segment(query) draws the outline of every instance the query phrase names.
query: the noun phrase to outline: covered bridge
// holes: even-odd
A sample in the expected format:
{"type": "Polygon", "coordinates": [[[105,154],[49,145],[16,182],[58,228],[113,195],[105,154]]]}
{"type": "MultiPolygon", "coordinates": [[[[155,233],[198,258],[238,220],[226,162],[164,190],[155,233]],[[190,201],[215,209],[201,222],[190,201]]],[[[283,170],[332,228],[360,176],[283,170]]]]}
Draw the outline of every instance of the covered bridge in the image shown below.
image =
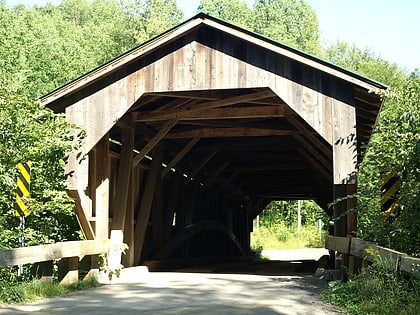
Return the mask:
{"type": "MultiPolygon", "coordinates": [[[[362,153],[361,145],[369,140],[382,100],[375,92],[385,88],[381,84],[284,45],[204,14],[198,14],[192,18],[41,98],[40,103],[66,115],[67,121],[86,129],[87,135],[80,151],[71,153],[67,168],[69,176],[68,193],[75,201],[76,215],[87,239],[109,238],[110,230],[122,230],[129,250],[124,259],[125,266],[138,265],[149,259],[187,257],[245,255],[249,252],[252,221],[271,200],[313,199],[327,212],[336,216],[353,206],[354,200],[343,201],[331,209],[327,206],[333,199],[355,192],[357,165],[362,153]]],[[[355,227],[355,217],[348,215],[334,224],[334,234],[341,235],[352,233],[355,227]]]]}

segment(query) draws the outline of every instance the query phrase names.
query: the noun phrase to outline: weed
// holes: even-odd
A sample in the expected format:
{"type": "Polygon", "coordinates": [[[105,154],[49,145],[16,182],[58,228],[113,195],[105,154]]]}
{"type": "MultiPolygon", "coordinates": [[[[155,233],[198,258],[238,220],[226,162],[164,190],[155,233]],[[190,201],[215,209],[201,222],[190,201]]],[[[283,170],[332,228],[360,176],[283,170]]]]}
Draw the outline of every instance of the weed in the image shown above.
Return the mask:
{"type": "Polygon", "coordinates": [[[390,315],[399,314],[417,314],[420,307],[420,280],[415,278],[408,278],[394,270],[389,270],[384,262],[378,261],[359,274],[355,276],[347,282],[330,286],[322,295],[324,300],[328,302],[339,306],[345,311],[353,315],[378,314],[390,315]]]}
{"type": "Polygon", "coordinates": [[[88,280],[82,281],[69,285],[62,285],[55,283],[47,283],[37,279],[29,281],[10,283],[0,282],[0,304],[6,304],[28,302],[38,300],[44,298],[56,296],[71,292],[93,287],[97,287],[100,285],[94,278],[89,278],[88,280]]]}

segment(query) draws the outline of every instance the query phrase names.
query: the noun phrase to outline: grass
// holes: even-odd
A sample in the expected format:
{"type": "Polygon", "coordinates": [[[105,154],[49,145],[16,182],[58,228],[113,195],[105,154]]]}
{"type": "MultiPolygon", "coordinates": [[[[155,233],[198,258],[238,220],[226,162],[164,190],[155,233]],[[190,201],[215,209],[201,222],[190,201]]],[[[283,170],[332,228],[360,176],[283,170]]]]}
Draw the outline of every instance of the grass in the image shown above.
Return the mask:
{"type": "Polygon", "coordinates": [[[57,283],[49,283],[43,282],[37,279],[35,280],[21,282],[12,284],[3,282],[0,282],[0,304],[8,304],[35,301],[44,298],[52,297],[88,288],[101,286],[95,279],[91,278],[90,279],[82,281],[69,285],[61,285],[57,283]]]}
{"type": "Polygon", "coordinates": [[[294,249],[301,248],[320,248],[324,247],[325,231],[322,231],[321,240],[320,238],[318,229],[314,226],[302,226],[300,233],[298,233],[296,227],[277,226],[271,227],[266,227],[262,226],[252,232],[251,237],[251,248],[262,248],[266,250],[294,249]]]}
{"type": "Polygon", "coordinates": [[[347,282],[343,283],[330,283],[330,287],[322,294],[323,300],[332,304],[339,306],[344,312],[354,315],[396,315],[400,314],[409,315],[415,315],[419,314],[420,306],[420,279],[412,278],[407,278],[400,273],[393,270],[388,270],[382,263],[377,262],[347,282]]]}

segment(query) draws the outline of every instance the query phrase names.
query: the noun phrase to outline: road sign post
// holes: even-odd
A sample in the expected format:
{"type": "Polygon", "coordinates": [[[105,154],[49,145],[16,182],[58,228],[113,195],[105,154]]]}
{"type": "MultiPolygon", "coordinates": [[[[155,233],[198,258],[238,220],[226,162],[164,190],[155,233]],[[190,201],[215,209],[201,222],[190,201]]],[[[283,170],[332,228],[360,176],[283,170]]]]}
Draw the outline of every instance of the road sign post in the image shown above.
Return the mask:
{"type": "MultiPolygon", "coordinates": [[[[27,162],[25,163],[19,163],[17,166],[18,170],[17,183],[16,208],[15,215],[20,218],[20,223],[19,227],[20,231],[19,242],[20,247],[24,247],[25,241],[25,217],[29,214],[29,210],[25,202],[25,198],[28,198],[30,194],[30,188],[31,166],[31,162],[27,162]]],[[[19,264],[18,269],[18,276],[21,276],[23,272],[23,266],[19,264]]]]}

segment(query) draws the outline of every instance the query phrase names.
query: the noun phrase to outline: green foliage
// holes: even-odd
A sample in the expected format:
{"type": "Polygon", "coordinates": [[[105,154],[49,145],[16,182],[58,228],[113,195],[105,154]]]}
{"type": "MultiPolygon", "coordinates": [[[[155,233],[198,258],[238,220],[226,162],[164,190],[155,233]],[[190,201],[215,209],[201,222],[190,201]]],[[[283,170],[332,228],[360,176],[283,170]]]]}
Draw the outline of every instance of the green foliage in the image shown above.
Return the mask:
{"type": "Polygon", "coordinates": [[[254,26],[254,31],[268,37],[282,42],[286,44],[310,53],[319,54],[319,39],[318,20],[314,11],[305,1],[289,0],[257,0],[254,6],[253,22],[254,26]]]}
{"type": "Polygon", "coordinates": [[[323,229],[320,237],[318,229],[314,226],[306,225],[302,227],[300,233],[298,233],[296,227],[287,227],[283,225],[278,226],[272,227],[260,226],[258,229],[254,228],[254,230],[251,234],[251,247],[255,249],[273,250],[305,248],[323,248],[325,243],[325,237],[327,232],[323,229]]]}
{"type": "Polygon", "coordinates": [[[26,302],[35,301],[44,298],[51,297],[89,288],[99,287],[100,285],[95,279],[89,278],[87,280],[68,285],[62,285],[54,283],[48,283],[37,280],[28,281],[10,284],[11,283],[5,283],[0,281],[0,304],[6,304],[26,302]]]}
{"type": "Polygon", "coordinates": [[[360,178],[359,219],[359,233],[361,237],[377,242],[382,245],[387,246],[414,255],[420,256],[420,197],[418,193],[420,189],[420,108],[419,104],[420,96],[420,74],[413,73],[404,85],[393,88],[386,92],[387,99],[382,110],[376,127],[376,131],[371,140],[364,160],[361,166],[360,178]],[[383,213],[379,211],[379,181],[381,176],[391,170],[395,171],[401,179],[402,184],[399,199],[401,214],[397,219],[392,222],[386,221],[383,213]]]}
{"type": "Polygon", "coordinates": [[[250,9],[244,1],[240,0],[201,0],[198,10],[204,12],[272,39],[313,54],[320,54],[318,20],[316,15],[312,8],[305,1],[289,0],[257,0],[253,9],[250,9]]]}
{"type": "Polygon", "coordinates": [[[328,220],[328,216],[315,202],[307,200],[303,200],[301,210],[302,227],[300,232],[297,231],[297,215],[298,201],[273,201],[263,210],[259,216],[259,227],[254,227],[254,231],[251,235],[251,242],[253,248],[263,247],[265,249],[282,249],[305,248],[311,248],[324,247],[324,240],[326,233],[324,229],[320,238],[319,232],[315,225],[317,219],[323,220],[326,229],[328,220]]]}
{"type": "Polygon", "coordinates": [[[387,268],[383,262],[378,261],[370,266],[352,279],[345,283],[330,283],[329,289],[323,293],[323,299],[328,302],[340,306],[345,312],[356,315],[375,314],[393,314],[417,314],[420,307],[420,280],[415,278],[408,279],[401,274],[387,268]]]}
{"type": "Polygon", "coordinates": [[[121,4],[116,0],[65,0],[57,6],[49,4],[43,7],[26,7],[22,5],[10,8],[6,8],[4,2],[0,2],[0,88],[37,98],[91,70],[156,35],[179,23],[183,18],[182,12],[177,9],[174,0],[166,0],[128,1],[121,4]]]}
{"type": "Polygon", "coordinates": [[[252,11],[243,0],[201,0],[198,7],[198,11],[206,13],[219,18],[223,20],[242,27],[249,28],[250,26],[250,19],[252,16],[252,11]]]}
{"type": "MultiPolygon", "coordinates": [[[[273,201],[261,212],[260,217],[260,221],[262,226],[271,227],[275,226],[282,225],[289,227],[296,227],[297,221],[297,217],[298,201],[273,201]]],[[[314,202],[309,200],[303,200],[301,208],[302,225],[308,225],[315,226],[316,219],[322,219],[324,223],[328,223],[328,217],[324,211],[314,202]]]]}
{"type": "Polygon", "coordinates": [[[356,210],[358,214],[358,236],[398,250],[414,255],[420,256],[420,201],[418,193],[420,189],[419,178],[420,144],[420,129],[419,125],[420,117],[420,77],[418,72],[414,72],[410,76],[399,68],[396,64],[392,64],[374,55],[370,50],[362,50],[342,42],[338,42],[323,50],[323,57],[336,64],[382,82],[390,86],[389,90],[384,93],[385,100],[375,126],[373,134],[360,167],[358,183],[358,204],[356,210]],[[390,222],[380,210],[380,178],[390,171],[395,172],[401,179],[402,184],[399,201],[401,214],[397,221],[390,222]]]}
{"type": "Polygon", "coordinates": [[[72,202],[67,196],[64,189],[64,163],[65,153],[73,149],[73,136],[75,129],[66,123],[63,116],[55,114],[25,97],[9,93],[4,90],[0,90],[0,208],[0,241],[1,247],[18,247],[19,225],[19,220],[15,215],[15,200],[16,192],[17,164],[21,162],[32,161],[31,180],[31,197],[27,202],[31,212],[27,218],[26,241],[28,245],[32,245],[63,240],[73,240],[79,238],[79,228],[73,212],[72,202]]]}
{"type": "Polygon", "coordinates": [[[353,45],[350,45],[344,42],[338,41],[337,42],[323,49],[322,52],[321,57],[337,65],[349,70],[353,71],[380,82],[393,86],[393,87],[400,86],[407,80],[407,74],[399,68],[397,64],[393,64],[381,58],[368,49],[362,50],[353,45]]]}

